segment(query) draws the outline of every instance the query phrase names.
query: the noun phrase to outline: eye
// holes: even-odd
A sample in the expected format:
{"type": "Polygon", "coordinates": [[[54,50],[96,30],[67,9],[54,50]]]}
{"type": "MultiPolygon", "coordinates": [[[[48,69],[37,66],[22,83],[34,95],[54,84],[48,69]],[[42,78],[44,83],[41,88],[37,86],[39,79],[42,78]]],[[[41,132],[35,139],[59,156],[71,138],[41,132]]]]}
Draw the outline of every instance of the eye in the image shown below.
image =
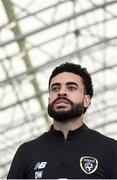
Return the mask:
{"type": "Polygon", "coordinates": [[[60,88],[59,86],[53,86],[51,89],[52,92],[58,92],[60,88]]]}
{"type": "Polygon", "coordinates": [[[69,86],[68,87],[69,92],[70,91],[74,91],[78,89],[77,88],[76,86],[71,85],[69,86]]]}

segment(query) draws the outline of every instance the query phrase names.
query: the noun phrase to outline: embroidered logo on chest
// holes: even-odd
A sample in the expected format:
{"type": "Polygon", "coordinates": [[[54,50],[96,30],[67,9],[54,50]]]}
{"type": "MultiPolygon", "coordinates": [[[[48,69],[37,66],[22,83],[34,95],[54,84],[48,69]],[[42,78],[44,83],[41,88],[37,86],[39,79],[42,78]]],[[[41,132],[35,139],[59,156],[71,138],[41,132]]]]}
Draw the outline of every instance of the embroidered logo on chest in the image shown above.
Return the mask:
{"type": "Polygon", "coordinates": [[[91,174],[95,172],[97,170],[98,166],[98,160],[96,158],[88,156],[84,156],[80,158],[80,166],[83,171],[87,174],[91,174]]]}

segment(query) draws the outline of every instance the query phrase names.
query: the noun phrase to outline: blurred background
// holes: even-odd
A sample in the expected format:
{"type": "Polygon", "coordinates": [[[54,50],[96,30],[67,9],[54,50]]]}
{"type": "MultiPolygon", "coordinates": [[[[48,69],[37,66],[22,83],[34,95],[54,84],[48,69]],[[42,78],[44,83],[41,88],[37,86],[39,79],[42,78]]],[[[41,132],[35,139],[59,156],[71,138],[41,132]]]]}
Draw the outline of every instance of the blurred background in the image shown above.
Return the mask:
{"type": "Polygon", "coordinates": [[[89,127],[117,140],[117,0],[43,0],[1,0],[0,3],[0,178],[6,178],[7,173],[14,155],[19,145],[26,141],[33,139],[39,136],[49,128],[52,122],[52,120],[47,116],[48,93],[48,80],[51,72],[55,66],[67,61],[80,64],[84,67],[86,67],[91,74],[94,86],[94,96],[92,100],[92,103],[85,116],[85,122],[89,127]]]}

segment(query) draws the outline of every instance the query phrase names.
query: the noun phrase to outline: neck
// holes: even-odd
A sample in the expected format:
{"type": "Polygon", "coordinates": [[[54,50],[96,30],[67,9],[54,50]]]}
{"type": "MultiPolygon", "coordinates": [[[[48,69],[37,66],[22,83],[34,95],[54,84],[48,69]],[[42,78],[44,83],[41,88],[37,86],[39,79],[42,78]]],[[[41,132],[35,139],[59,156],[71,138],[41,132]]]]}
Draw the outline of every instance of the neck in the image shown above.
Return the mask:
{"type": "Polygon", "coordinates": [[[54,120],[54,124],[52,125],[54,125],[54,129],[64,132],[63,133],[66,140],[69,130],[74,130],[81,127],[83,123],[83,119],[82,115],[81,117],[74,120],[72,120],[66,123],[55,121],[57,120],[54,120]]]}

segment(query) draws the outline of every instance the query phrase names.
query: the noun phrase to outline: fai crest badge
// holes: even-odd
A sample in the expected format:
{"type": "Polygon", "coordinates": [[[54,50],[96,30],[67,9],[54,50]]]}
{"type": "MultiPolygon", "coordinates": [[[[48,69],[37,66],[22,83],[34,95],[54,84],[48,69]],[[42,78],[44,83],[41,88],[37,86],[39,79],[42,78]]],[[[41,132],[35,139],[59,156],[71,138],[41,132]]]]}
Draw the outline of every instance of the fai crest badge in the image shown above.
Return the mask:
{"type": "Polygon", "coordinates": [[[83,156],[85,157],[81,157],[80,160],[80,166],[83,171],[87,174],[91,174],[95,172],[97,170],[98,164],[98,160],[96,158],[88,156],[83,156]]]}

